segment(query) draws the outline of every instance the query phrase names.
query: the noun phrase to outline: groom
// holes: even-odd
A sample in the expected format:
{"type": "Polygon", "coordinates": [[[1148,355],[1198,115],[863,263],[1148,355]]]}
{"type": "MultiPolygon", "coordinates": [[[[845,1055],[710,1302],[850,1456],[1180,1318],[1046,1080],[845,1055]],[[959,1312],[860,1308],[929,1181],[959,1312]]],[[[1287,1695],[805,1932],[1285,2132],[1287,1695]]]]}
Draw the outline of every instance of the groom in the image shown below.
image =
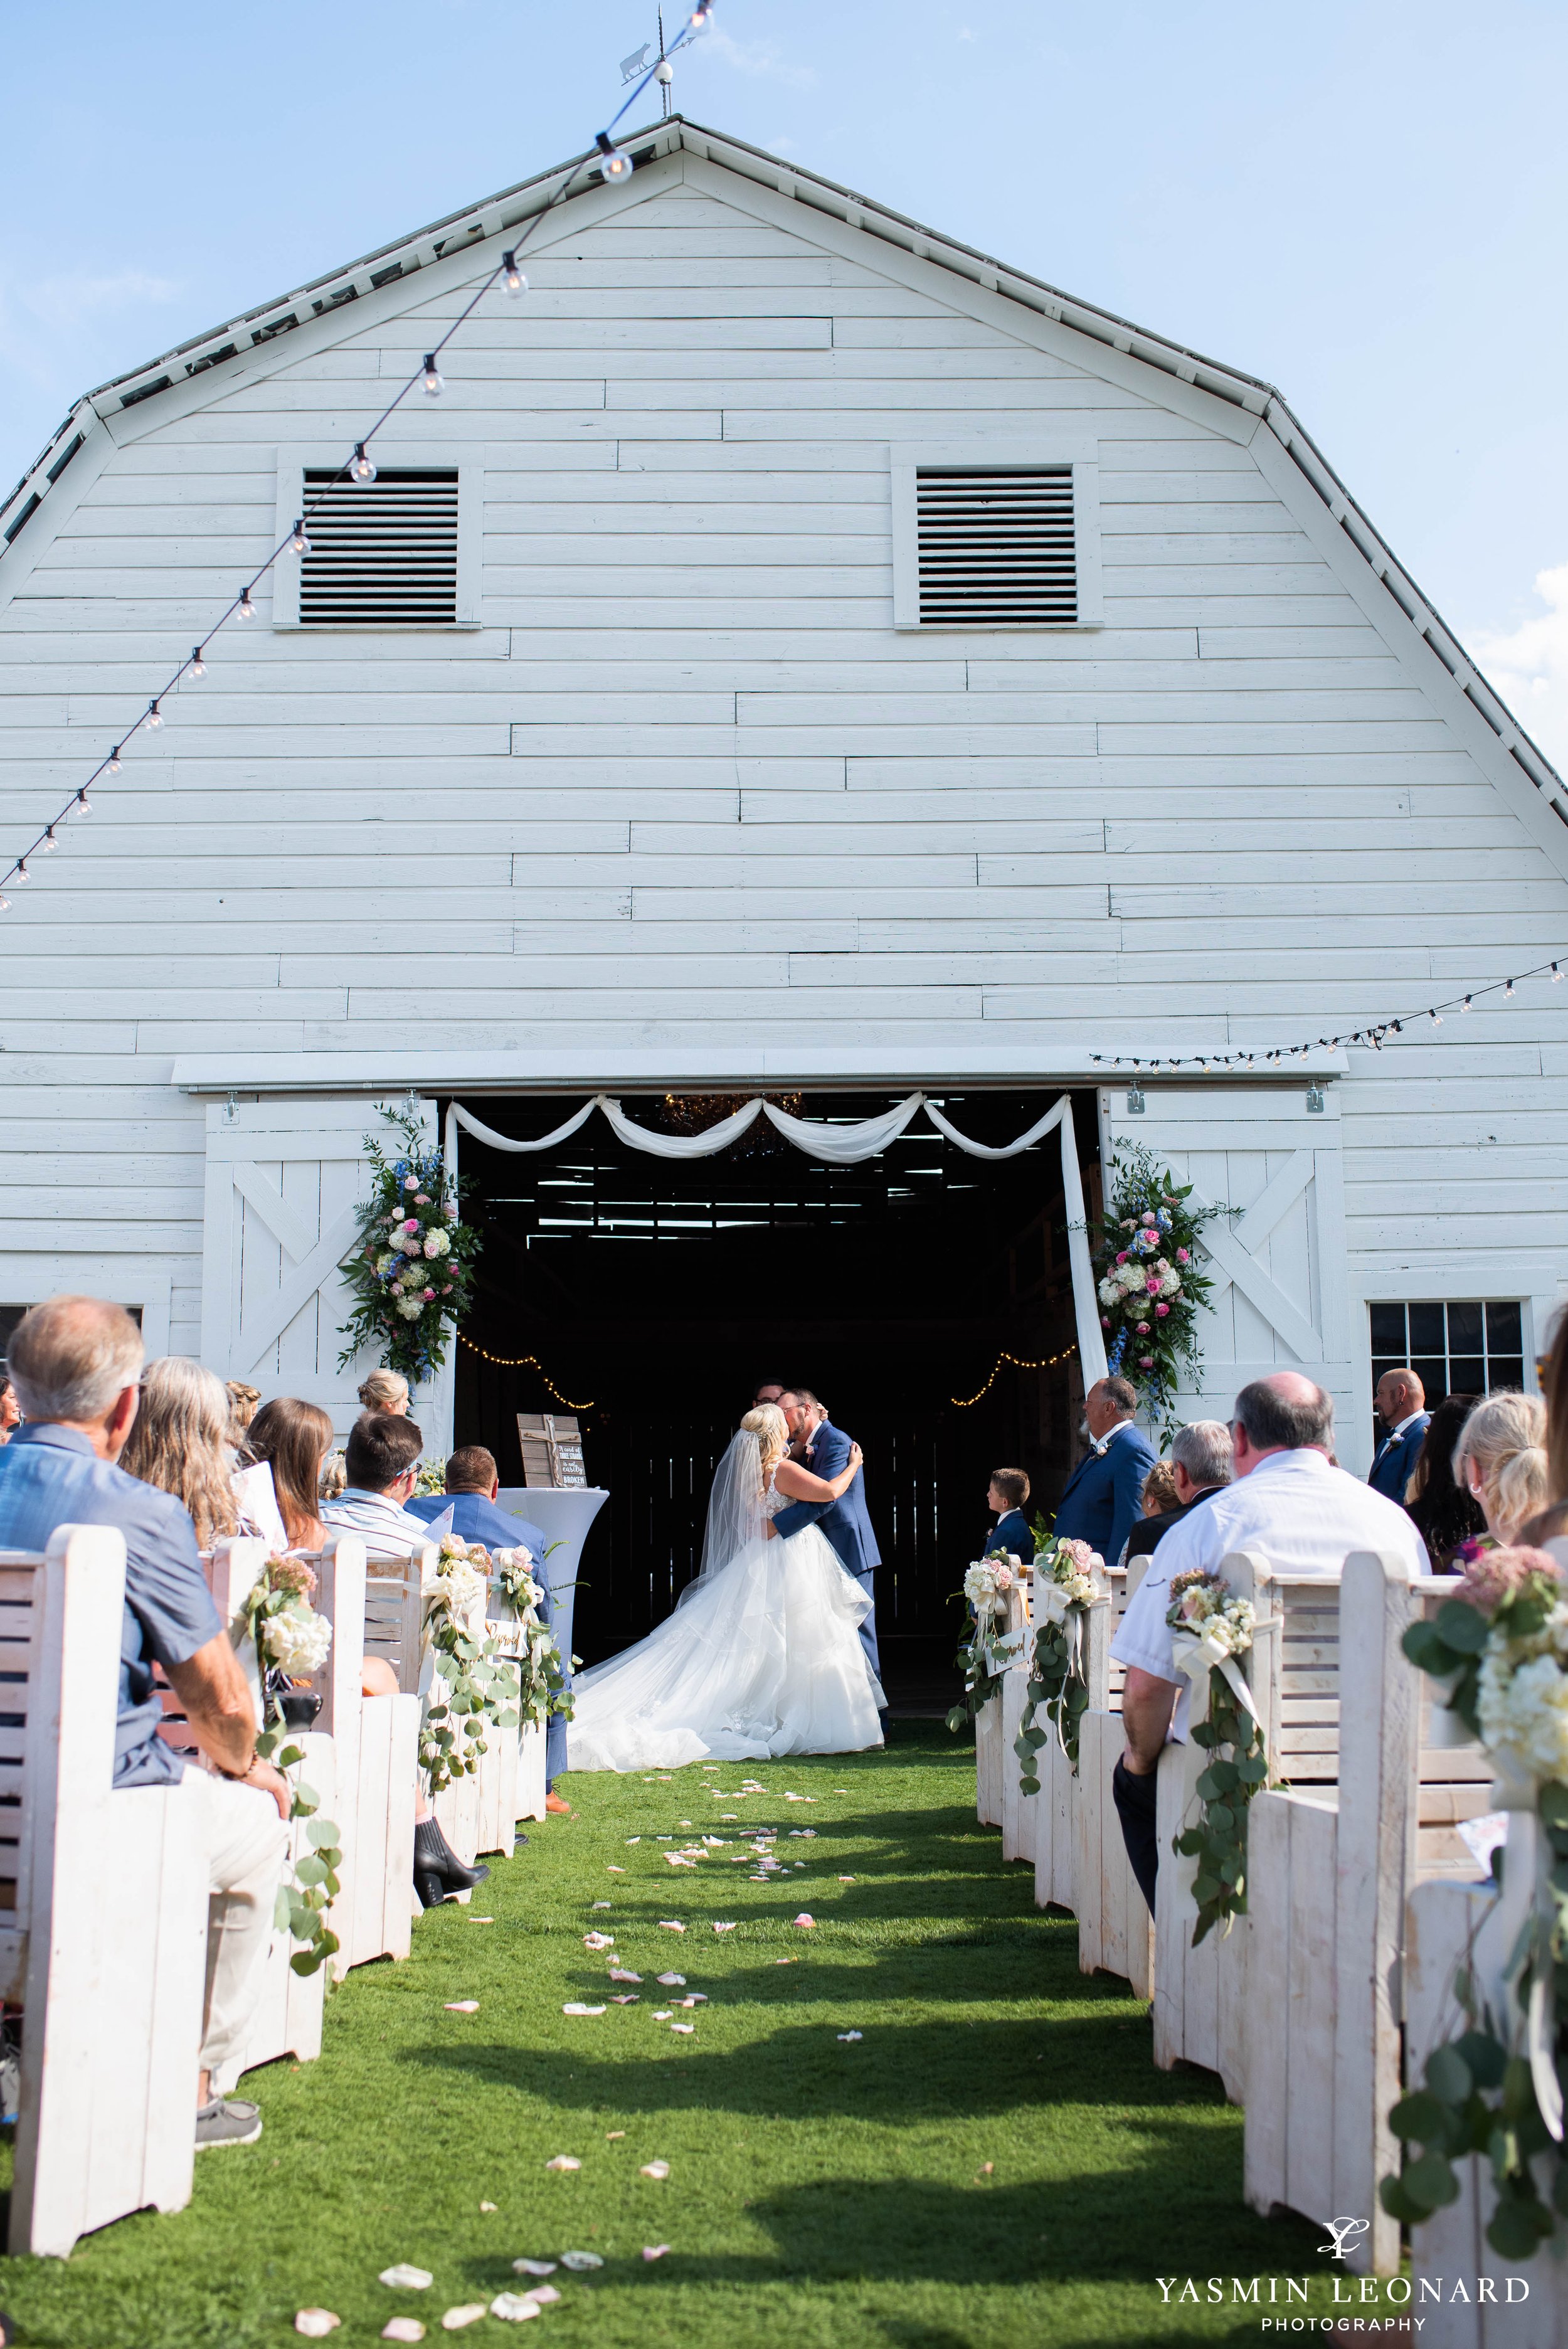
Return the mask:
{"type": "MultiPolygon", "coordinates": [[[[873,1570],[882,1561],[865,1501],[862,1472],[859,1470],[841,1499],[830,1503],[794,1502],[779,1512],[772,1521],[776,1534],[785,1538],[815,1521],[849,1573],[861,1584],[869,1599],[873,1599],[873,1570]]],[[[848,1464],[852,1440],[829,1421],[823,1407],[808,1390],[795,1389],[783,1392],[777,1404],[788,1423],[794,1455],[820,1478],[832,1479],[848,1464]]],[[[860,1626],[860,1637],[872,1671],[881,1678],[873,1606],[860,1626]]]]}

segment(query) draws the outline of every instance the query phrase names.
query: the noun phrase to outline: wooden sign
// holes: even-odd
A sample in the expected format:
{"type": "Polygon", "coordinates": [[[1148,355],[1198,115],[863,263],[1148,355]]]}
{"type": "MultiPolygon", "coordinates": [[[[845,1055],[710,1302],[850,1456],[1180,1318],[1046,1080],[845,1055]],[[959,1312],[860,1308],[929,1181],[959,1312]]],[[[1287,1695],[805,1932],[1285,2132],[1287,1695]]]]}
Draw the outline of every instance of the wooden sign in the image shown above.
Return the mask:
{"type": "Polygon", "coordinates": [[[562,1488],[584,1487],[587,1482],[578,1421],[570,1415],[517,1413],[517,1423],[526,1485],[562,1488]]]}

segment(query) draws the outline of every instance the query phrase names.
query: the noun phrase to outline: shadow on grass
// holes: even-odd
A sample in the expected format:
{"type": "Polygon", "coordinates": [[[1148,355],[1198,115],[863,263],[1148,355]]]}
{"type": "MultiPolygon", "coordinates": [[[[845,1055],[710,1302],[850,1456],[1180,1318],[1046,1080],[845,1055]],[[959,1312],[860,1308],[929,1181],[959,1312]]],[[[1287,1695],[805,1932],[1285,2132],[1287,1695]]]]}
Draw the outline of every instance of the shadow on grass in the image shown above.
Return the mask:
{"type": "Polygon", "coordinates": [[[667,2034],[651,2017],[627,2016],[632,2031],[648,2030],[657,2052],[596,2058],[576,2043],[565,2075],[561,2046],[531,2048],[499,2044],[411,2048],[399,2060],[429,2070],[464,2072],[564,2109],[645,2113],[704,2110],[806,2119],[841,2116],[882,2122],[952,2121],[1036,2108],[1045,2127],[1052,2107],[1085,2111],[1115,2108],[1140,2117],[1171,2106],[1224,2105],[1219,2081],[1207,2072],[1154,2072],[1149,2065],[1146,2025],[1134,2016],[1109,2044],[1103,2017],[928,2021],[878,2029],[868,2018],[868,2037],[855,2044],[838,2039],[836,2020],[787,2026],[734,2051],[709,2053],[667,2034]]]}

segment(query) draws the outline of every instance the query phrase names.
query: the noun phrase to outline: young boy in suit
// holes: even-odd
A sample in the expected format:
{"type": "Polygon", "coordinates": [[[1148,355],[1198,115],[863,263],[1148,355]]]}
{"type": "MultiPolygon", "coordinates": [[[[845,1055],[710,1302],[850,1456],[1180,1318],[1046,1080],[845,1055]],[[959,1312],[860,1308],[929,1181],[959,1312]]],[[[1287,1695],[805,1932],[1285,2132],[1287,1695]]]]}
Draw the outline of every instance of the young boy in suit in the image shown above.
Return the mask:
{"type": "Polygon", "coordinates": [[[1030,1481],[1024,1470],[1014,1468],[998,1468],[992,1475],[987,1495],[987,1505],[999,1520],[986,1546],[987,1554],[1015,1555],[1024,1566],[1031,1565],[1035,1555],[1035,1538],[1022,1510],[1030,1495],[1030,1481]]]}

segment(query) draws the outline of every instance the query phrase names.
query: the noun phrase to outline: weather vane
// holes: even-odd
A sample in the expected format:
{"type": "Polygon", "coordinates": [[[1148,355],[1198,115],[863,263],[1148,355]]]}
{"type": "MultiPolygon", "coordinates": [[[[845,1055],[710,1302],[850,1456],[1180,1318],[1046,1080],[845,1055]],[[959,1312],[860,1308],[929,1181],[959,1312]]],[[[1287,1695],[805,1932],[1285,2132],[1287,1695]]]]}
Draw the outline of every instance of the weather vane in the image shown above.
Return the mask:
{"type": "MultiPolygon", "coordinates": [[[[675,70],[665,56],[662,7],[657,10],[658,42],[658,63],[655,69],[656,78],[660,86],[663,119],[668,119],[671,111],[670,87],[675,70]]],[[[647,69],[646,63],[653,43],[644,43],[638,51],[622,60],[621,70],[623,86],[639,78],[647,69]]]]}

